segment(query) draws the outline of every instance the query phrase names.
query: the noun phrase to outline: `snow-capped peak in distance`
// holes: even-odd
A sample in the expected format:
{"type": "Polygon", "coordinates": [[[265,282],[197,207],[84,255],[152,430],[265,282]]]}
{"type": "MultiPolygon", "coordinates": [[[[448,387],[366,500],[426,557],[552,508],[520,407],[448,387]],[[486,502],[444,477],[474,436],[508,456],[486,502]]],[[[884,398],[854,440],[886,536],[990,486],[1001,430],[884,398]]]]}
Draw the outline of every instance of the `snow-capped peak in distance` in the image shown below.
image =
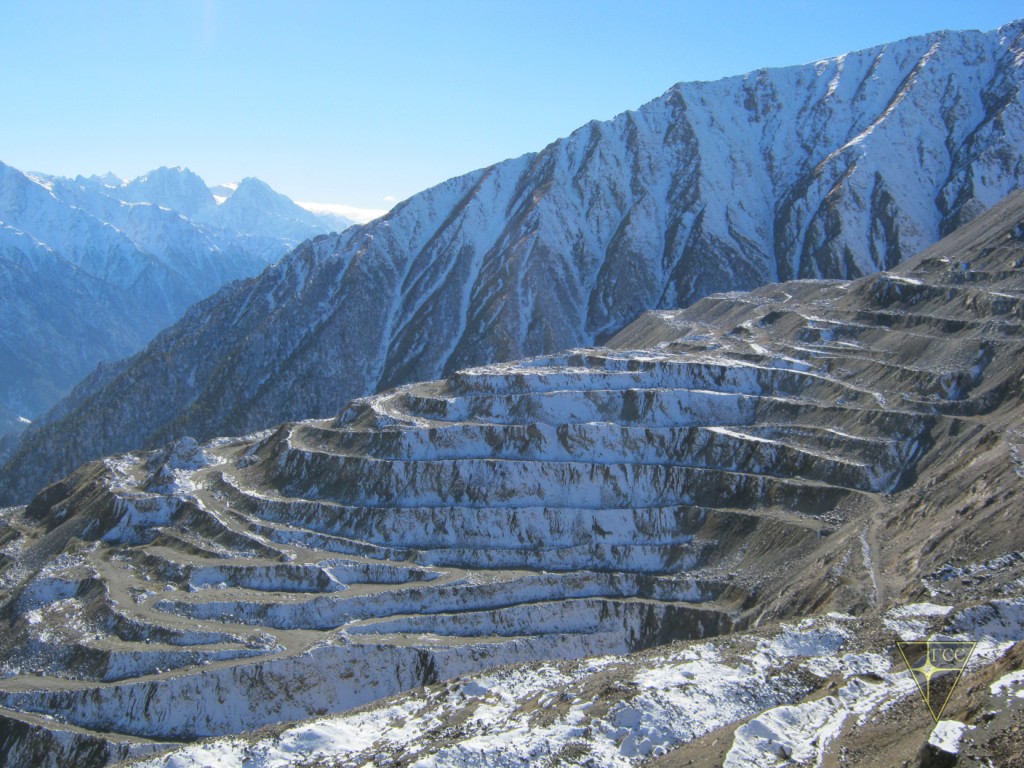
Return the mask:
{"type": "MultiPolygon", "coordinates": [[[[332,224],[334,229],[341,230],[354,223],[363,224],[386,214],[389,209],[373,209],[335,203],[323,203],[294,201],[294,204],[308,212],[317,215],[324,221],[332,224]]],[[[234,195],[240,186],[240,182],[233,182],[211,186],[210,190],[219,206],[234,195]]]]}
{"type": "Polygon", "coordinates": [[[113,188],[117,188],[125,185],[127,182],[111,172],[108,172],[102,175],[95,175],[89,178],[96,181],[106,186],[113,188]]]}
{"type": "Polygon", "coordinates": [[[202,220],[218,226],[247,231],[251,234],[270,236],[274,233],[288,233],[297,242],[325,231],[339,231],[351,225],[354,221],[335,216],[326,217],[306,210],[284,195],[275,191],[263,181],[253,177],[247,177],[238,182],[222,202],[218,202],[213,210],[204,212],[202,220]]]}
{"type": "Polygon", "coordinates": [[[233,192],[228,198],[232,205],[239,205],[257,202],[274,210],[282,212],[286,211],[290,213],[297,207],[296,203],[286,196],[273,190],[268,184],[254,177],[246,177],[236,184],[233,192]]]}
{"type": "MultiPolygon", "coordinates": [[[[19,332],[0,336],[0,388],[0,406],[34,421],[101,361],[116,360],[139,349],[159,330],[178,318],[187,307],[229,281],[254,275],[304,240],[348,226],[352,222],[319,217],[303,209],[256,179],[247,179],[227,206],[218,206],[202,178],[185,168],[159,168],[126,183],[113,174],[70,179],[42,173],[25,174],[0,162],[0,293],[4,298],[3,314],[19,332]]],[[[2,437],[24,429],[24,421],[0,419],[0,455],[6,450],[2,437]]]]}
{"type": "Polygon", "coordinates": [[[171,168],[161,167],[135,179],[118,191],[124,200],[134,202],[149,202],[181,213],[189,217],[197,217],[208,213],[215,205],[213,197],[205,183],[199,176],[186,168],[178,167],[171,168]]]}
{"type": "Polygon", "coordinates": [[[238,182],[231,182],[233,183],[220,184],[209,187],[210,191],[218,205],[222,204],[227,198],[231,196],[238,187],[238,182]]]}

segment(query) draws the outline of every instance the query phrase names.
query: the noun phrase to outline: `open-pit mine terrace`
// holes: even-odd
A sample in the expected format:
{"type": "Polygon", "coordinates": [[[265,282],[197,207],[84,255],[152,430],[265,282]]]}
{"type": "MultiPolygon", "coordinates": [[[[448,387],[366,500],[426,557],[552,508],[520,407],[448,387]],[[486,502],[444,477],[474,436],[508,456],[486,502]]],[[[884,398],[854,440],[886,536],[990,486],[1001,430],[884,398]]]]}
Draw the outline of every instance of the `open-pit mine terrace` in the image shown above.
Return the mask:
{"type": "Polygon", "coordinates": [[[759,621],[816,610],[868,611],[885,603],[890,582],[880,570],[878,510],[915,481],[936,448],[975,436],[1015,392],[1021,372],[1024,246],[1020,196],[970,227],[971,252],[954,236],[898,270],[851,282],[806,281],[711,297],[684,311],[648,313],[601,348],[472,369],[355,401],[336,418],[287,424],[265,433],[202,444],[184,438],[155,453],[121,455],[87,465],[22,507],[3,511],[2,713],[9,733],[49,734],[97,748],[106,760],[146,751],[151,743],[237,732],[350,708],[420,685],[511,662],[619,653],[751,627],[759,621]]]}

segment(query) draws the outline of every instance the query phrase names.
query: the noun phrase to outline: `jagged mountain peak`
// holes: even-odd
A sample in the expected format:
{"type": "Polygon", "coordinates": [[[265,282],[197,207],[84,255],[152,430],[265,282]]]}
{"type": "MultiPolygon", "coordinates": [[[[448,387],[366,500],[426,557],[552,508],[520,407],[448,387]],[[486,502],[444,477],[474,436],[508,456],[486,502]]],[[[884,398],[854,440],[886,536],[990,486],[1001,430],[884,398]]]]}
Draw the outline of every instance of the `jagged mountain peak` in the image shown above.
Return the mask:
{"type": "Polygon", "coordinates": [[[296,213],[296,209],[300,211],[305,211],[289,198],[271,188],[269,184],[255,177],[246,177],[236,184],[232,192],[222,204],[233,206],[258,205],[269,210],[278,211],[286,211],[290,214],[303,215],[296,213]]]}
{"type": "Polygon", "coordinates": [[[303,208],[284,195],[271,188],[269,184],[255,177],[246,177],[236,184],[226,186],[229,194],[223,195],[216,208],[207,215],[205,220],[214,225],[246,230],[255,234],[272,231],[287,232],[295,244],[331,229],[342,229],[352,222],[335,217],[329,220],[303,208]]]}
{"type": "Polygon", "coordinates": [[[117,191],[126,200],[134,202],[148,202],[177,211],[189,217],[201,216],[215,207],[213,196],[202,178],[187,168],[162,166],[129,182],[117,191]]]}
{"type": "Polygon", "coordinates": [[[245,177],[236,184],[236,191],[244,188],[251,191],[249,193],[258,192],[264,194],[278,194],[265,182],[255,177],[245,177]]]}
{"type": "Polygon", "coordinates": [[[101,175],[93,175],[89,177],[89,179],[101,183],[105,186],[113,188],[117,188],[125,185],[127,182],[112,172],[109,171],[101,175]]]}
{"type": "MultiPolygon", "coordinates": [[[[212,195],[198,176],[185,168],[159,168],[124,185],[113,175],[69,178],[37,173],[27,174],[0,162],[0,281],[4,298],[2,327],[18,330],[0,337],[0,404],[35,421],[101,361],[117,360],[139,349],[159,330],[178,319],[188,306],[230,280],[255,274],[305,239],[336,228],[255,184],[235,205],[245,216],[218,215],[212,195]]],[[[21,429],[19,421],[0,423],[0,436],[21,429]]],[[[6,454],[11,442],[4,439],[0,452],[6,454]]]]}
{"type": "Polygon", "coordinates": [[[1014,20],[1010,21],[1005,24],[1000,26],[997,30],[998,33],[1007,37],[1014,36],[1018,36],[1024,34],[1024,18],[1014,20]]]}
{"type": "Polygon", "coordinates": [[[179,183],[192,184],[196,179],[203,180],[199,176],[186,167],[180,166],[161,166],[137,177],[132,181],[142,184],[168,184],[179,183]]]}

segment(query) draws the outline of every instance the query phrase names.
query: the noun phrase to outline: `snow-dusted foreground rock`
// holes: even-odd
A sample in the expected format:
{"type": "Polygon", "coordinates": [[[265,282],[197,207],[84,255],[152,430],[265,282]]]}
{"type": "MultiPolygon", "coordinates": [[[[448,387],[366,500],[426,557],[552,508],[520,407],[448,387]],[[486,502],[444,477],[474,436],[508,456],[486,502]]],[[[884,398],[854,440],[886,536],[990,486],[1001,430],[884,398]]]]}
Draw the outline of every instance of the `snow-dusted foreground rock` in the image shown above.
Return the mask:
{"type": "MultiPolygon", "coordinates": [[[[307,721],[270,736],[212,740],[142,761],[142,767],[284,768],[318,761],[331,766],[552,766],[561,764],[626,767],[674,753],[675,764],[687,764],[682,755],[702,755],[708,764],[736,767],[821,764],[858,742],[855,734],[906,714],[912,732],[944,751],[955,753],[969,740],[967,724],[945,719],[933,730],[912,678],[874,623],[842,614],[829,614],[767,632],[749,633],[627,656],[601,657],[570,663],[520,665],[460,678],[396,697],[359,713],[307,721]]],[[[965,678],[965,689],[987,667],[1003,662],[1019,663],[1024,646],[986,636],[975,616],[961,631],[937,636],[981,641],[965,678]]],[[[1019,673],[1005,676],[992,686],[995,695],[1024,697],[1024,683],[1019,673]]],[[[1012,620],[1012,631],[1024,639],[1024,599],[1003,601],[1001,607],[1012,620]]]]}
{"type": "Polygon", "coordinates": [[[422,765],[517,764],[595,749],[594,764],[626,763],[692,743],[721,728],[731,729],[722,758],[736,765],[816,760],[848,727],[905,698],[910,680],[893,667],[893,645],[946,621],[950,633],[1005,644],[1020,639],[1019,600],[1024,589],[1024,533],[1020,524],[1019,426],[1024,416],[1024,198],[1021,192],[897,271],[848,283],[811,281],[711,297],[684,311],[650,313],[610,341],[609,346],[477,368],[355,401],[334,419],[293,423],[249,437],[176,442],[155,453],[117,456],[92,464],[4,515],[0,705],[14,735],[1,745],[11,754],[33,755],[57,738],[82,748],[72,761],[101,763],[164,741],[189,741],[347,711],[426,685],[462,681],[399,700],[391,714],[361,714],[292,733],[305,745],[351,740],[354,765],[381,750],[426,750],[426,732],[446,734],[422,765]],[[610,675],[583,658],[648,650],[673,642],[691,643],[642,660],[600,661],[632,672],[610,675]],[[709,643],[709,638],[761,628],[767,650],[741,637],[709,643]],[[773,634],[772,621],[811,614],[809,623],[773,634]],[[459,691],[474,705],[448,718],[459,691]],[[612,687],[573,692],[593,678],[612,687]],[[532,663],[482,678],[481,670],[532,663]],[[689,683],[704,674],[709,689],[689,683]]]}

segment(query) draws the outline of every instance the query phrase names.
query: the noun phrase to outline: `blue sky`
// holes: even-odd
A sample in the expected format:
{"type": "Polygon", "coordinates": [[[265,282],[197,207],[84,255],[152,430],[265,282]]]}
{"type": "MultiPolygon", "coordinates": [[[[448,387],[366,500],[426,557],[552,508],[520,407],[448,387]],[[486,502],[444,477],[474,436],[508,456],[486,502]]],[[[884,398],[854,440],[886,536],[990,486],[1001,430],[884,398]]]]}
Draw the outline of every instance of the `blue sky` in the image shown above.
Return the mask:
{"type": "Polygon", "coordinates": [[[67,175],[113,172],[129,178],[161,165],[186,165],[213,184],[256,175],[295,199],[381,208],[452,176],[542,147],[591,119],[606,119],[653,99],[677,81],[715,79],[763,67],[802,63],[937,29],[991,29],[1024,14],[1021,3],[994,0],[817,2],[612,2],[572,0],[344,2],[340,0],[273,2],[218,0],[0,0],[0,160],[18,168],[67,175]]]}

